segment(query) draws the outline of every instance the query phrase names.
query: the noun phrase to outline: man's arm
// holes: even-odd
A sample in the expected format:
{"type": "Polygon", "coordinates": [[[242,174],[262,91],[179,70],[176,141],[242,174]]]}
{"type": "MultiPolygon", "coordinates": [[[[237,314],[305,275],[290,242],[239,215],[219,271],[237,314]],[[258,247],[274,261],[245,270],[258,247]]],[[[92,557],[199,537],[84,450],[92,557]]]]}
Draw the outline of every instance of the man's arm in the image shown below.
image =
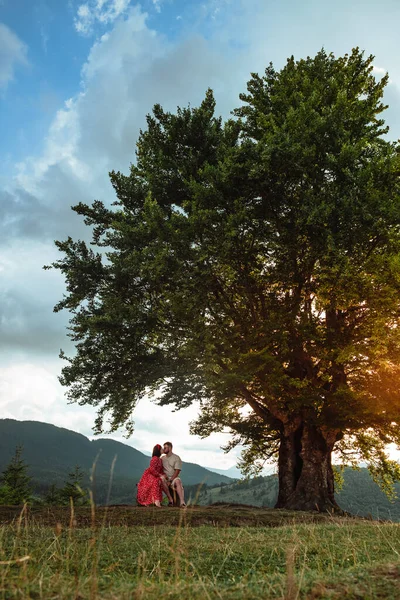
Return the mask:
{"type": "Polygon", "coordinates": [[[172,484],[172,481],[178,477],[179,477],[179,475],[181,471],[180,469],[175,469],[174,474],[171,478],[170,480],[172,484]]]}
{"type": "Polygon", "coordinates": [[[178,478],[182,469],[182,462],[179,456],[175,454],[174,459],[174,464],[172,465],[174,468],[174,474],[171,478],[171,482],[172,482],[177,478],[178,478]]]}

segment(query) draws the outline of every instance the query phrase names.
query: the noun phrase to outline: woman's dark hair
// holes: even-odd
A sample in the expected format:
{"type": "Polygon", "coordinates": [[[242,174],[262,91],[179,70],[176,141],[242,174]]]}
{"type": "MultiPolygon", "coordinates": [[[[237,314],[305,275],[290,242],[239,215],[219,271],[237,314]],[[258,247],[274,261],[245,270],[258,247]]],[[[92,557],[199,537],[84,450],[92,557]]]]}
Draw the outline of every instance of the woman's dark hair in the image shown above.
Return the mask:
{"type": "Polygon", "coordinates": [[[161,446],[158,444],[154,446],[152,454],[152,457],[160,457],[161,455],[161,446]]]}

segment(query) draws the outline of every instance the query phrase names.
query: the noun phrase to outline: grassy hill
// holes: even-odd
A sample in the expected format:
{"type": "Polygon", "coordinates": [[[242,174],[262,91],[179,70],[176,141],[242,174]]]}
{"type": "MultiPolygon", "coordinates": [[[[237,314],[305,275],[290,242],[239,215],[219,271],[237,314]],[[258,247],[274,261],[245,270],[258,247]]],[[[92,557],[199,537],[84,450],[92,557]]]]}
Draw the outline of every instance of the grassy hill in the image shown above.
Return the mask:
{"type": "MultiPolygon", "coordinates": [[[[356,471],[349,468],[344,470],[344,486],[336,495],[338,504],[345,510],[355,515],[366,516],[400,521],[400,499],[390,502],[386,496],[373,481],[367,469],[364,468],[356,471]]],[[[245,481],[236,482],[213,487],[203,486],[200,493],[192,492],[193,497],[197,496],[197,503],[201,505],[208,505],[216,502],[245,504],[260,507],[274,507],[278,491],[278,482],[276,474],[266,477],[260,477],[245,481]]],[[[396,484],[397,494],[400,498],[400,484],[396,484]]]]}
{"type": "MultiPolygon", "coordinates": [[[[112,490],[110,500],[114,503],[133,503],[135,494],[135,485],[149,464],[149,457],[128,445],[109,439],[96,439],[91,441],[83,435],[69,430],[45,423],[33,421],[19,421],[11,419],[1,419],[0,424],[0,472],[2,472],[11,459],[17,445],[23,444],[23,456],[29,467],[29,473],[33,478],[33,483],[36,493],[43,494],[52,483],[61,486],[75,465],[79,465],[86,473],[85,485],[89,484],[90,471],[97,457],[95,476],[95,493],[97,502],[102,503],[106,500],[112,463],[116,455],[117,457],[114,469],[112,490]]],[[[229,477],[214,473],[196,464],[184,462],[182,477],[187,486],[198,484],[205,481],[210,485],[233,481],[229,477]]]]}

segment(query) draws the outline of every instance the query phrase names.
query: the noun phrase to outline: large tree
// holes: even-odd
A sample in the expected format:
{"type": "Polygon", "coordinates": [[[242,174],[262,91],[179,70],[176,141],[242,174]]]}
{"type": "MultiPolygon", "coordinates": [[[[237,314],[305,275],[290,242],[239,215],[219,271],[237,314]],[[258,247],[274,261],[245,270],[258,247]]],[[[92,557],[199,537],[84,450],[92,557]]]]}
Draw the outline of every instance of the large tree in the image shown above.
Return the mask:
{"type": "Polygon", "coordinates": [[[321,51],[315,57],[296,62],[292,56],[280,72],[269,66],[262,77],[253,73],[241,105],[225,123],[214,115],[215,102],[211,90],[198,108],[179,109],[172,115],[156,104],[138,141],[136,161],[128,174],[110,173],[118,201],[110,208],[98,201],[73,207],[93,229],[92,244],[100,249],[96,254],[84,241],[56,242],[64,257],[53,265],[65,274],[68,293],[55,308],[71,310],[70,332],[77,353],[66,362],[61,378],[71,401],[98,406],[97,431],[101,431],[106,416],[112,430],[123,424],[132,427],[132,413],[139,398],[157,390],[157,402],[183,408],[198,400],[202,409],[192,431],[202,436],[228,429],[233,435],[231,444],[244,444],[244,462],[248,464],[275,456],[279,470],[279,507],[327,510],[336,509],[332,452],[337,452],[345,462],[367,461],[374,476],[387,487],[400,475],[398,464],[388,459],[385,448],[388,443],[399,444],[400,374],[400,244],[399,145],[386,140],[382,101],[387,75],[378,81],[373,77],[373,59],[356,50],[340,59],[321,51]]]}

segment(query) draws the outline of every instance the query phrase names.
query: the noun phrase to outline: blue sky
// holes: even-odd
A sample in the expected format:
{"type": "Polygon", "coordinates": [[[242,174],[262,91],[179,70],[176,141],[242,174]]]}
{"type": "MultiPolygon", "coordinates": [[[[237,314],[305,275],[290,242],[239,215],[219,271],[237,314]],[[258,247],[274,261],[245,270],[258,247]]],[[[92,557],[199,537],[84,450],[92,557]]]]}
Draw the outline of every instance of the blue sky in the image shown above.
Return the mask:
{"type": "MultiPolygon", "coordinates": [[[[13,80],[9,81],[7,94],[3,93],[0,117],[0,127],[2,134],[0,141],[0,153],[12,163],[20,162],[28,152],[41,152],[43,145],[44,133],[49,126],[56,110],[66,99],[75,95],[80,88],[81,80],[81,69],[95,40],[108,31],[115,21],[113,15],[118,13],[118,5],[112,12],[112,2],[104,2],[103,11],[97,11],[95,2],[76,2],[60,0],[41,0],[37,2],[28,0],[4,0],[0,7],[0,19],[20,41],[23,60],[15,60],[13,80]],[[79,9],[87,6],[91,17],[79,17],[79,9]]],[[[158,4],[149,0],[142,4],[144,10],[148,10],[148,24],[171,39],[179,34],[180,14],[186,10],[184,2],[166,3],[162,12],[157,10],[158,4]]],[[[126,10],[121,12],[120,18],[126,16],[126,10]]],[[[127,3],[121,2],[121,7],[129,7],[127,3]]]]}
{"type": "MultiPolygon", "coordinates": [[[[177,105],[198,104],[209,86],[215,90],[218,111],[225,117],[236,105],[252,71],[261,72],[271,60],[279,68],[292,53],[297,58],[315,54],[322,46],[338,55],[358,46],[375,55],[375,73],[378,78],[388,69],[391,78],[385,97],[390,106],[386,114],[392,140],[400,137],[400,89],[399,42],[400,3],[396,0],[338,0],[334,3],[323,0],[144,0],[141,4],[128,0],[0,0],[0,402],[1,416],[48,421],[90,435],[95,412],[88,407],[66,406],[64,394],[56,379],[61,367],[58,357],[59,347],[69,348],[64,334],[68,315],[53,314],[52,308],[62,295],[65,286],[58,273],[43,271],[41,266],[57,258],[53,240],[86,235],[85,228],[69,208],[80,201],[89,202],[96,198],[110,203],[114,198],[107,174],[112,168],[126,171],[133,159],[138,132],[154,102],[173,110],[177,105]]],[[[154,408],[144,399],[135,414],[136,430],[129,443],[140,449],[147,449],[166,438],[173,438],[185,459],[220,468],[229,467],[236,461],[235,453],[225,457],[219,449],[226,437],[217,435],[203,441],[189,435],[188,422],[196,415],[196,407],[172,414],[167,407],[154,408]]]]}

